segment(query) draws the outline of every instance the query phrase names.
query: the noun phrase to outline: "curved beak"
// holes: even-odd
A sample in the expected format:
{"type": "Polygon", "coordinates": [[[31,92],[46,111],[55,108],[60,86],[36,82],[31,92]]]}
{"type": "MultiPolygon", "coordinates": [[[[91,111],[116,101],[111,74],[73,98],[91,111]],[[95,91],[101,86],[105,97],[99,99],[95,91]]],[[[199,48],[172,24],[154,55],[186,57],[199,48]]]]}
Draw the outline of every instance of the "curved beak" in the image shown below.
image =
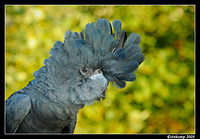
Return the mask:
{"type": "Polygon", "coordinates": [[[102,92],[100,93],[103,93],[107,88],[109,82],[108,81],[104,76],[102,71],[100,69],[96,69],[89,78],[94,81],[97,82],[97,83],[100,88],[102,92]]]}

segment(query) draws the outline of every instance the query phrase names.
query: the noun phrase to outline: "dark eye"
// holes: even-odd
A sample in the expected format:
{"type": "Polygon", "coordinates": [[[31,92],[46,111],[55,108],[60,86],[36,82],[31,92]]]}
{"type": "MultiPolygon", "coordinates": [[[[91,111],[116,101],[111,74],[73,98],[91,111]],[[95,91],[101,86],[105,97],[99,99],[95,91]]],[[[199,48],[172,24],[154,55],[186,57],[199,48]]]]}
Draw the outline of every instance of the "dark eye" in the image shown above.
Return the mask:
{"type": "Polygon", "coordinates": [[[82,70],[83,72],[87,72],[88,70],[85,66],[82,70]]]}
{"type": "Polygon", "coordinates": [[[92,69],[89,68],[85,66],[80,69],[80,73],[85,76],[89,76],[92,72],[92,69]]]}

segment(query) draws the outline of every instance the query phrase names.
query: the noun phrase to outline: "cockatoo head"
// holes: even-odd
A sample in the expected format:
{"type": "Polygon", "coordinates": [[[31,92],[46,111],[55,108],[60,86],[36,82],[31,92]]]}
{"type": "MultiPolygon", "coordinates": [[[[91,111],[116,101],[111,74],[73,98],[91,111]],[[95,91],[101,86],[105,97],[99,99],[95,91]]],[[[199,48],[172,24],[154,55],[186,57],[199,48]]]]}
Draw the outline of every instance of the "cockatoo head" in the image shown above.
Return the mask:
{"type": "MultiPolygon", "coordinates": [[[[143,61],[144,57],[139,46],[141,39],[139,35],[135,33],[131,33],[128,38],[126,32],[121,30],[121,20],[114,20],[111,27],[110,22],[106,19],[101,18],[97,20],[97,23],[92,22],[86,25],[83,33],[83,30],[79,33],[68,30],[65,34],[64,42],[57,41],[54,45],[50,52],[51,56],[44,61],[45,66],[41,68],[41,71],[49,73],[48,78],[52,80],[52,84],[61,92],[64,93],[56,94],[61,96],[66,97],[72,102],[76,104],[92,104],[94,101],[105,97],[105,92],[110,81],[120,88],[124,88],[126,85],[126,81],[134,81],[136,78],[134,72],[143,61]]],[[[37,74],[35,74],[36,79],[37,74]]]]}

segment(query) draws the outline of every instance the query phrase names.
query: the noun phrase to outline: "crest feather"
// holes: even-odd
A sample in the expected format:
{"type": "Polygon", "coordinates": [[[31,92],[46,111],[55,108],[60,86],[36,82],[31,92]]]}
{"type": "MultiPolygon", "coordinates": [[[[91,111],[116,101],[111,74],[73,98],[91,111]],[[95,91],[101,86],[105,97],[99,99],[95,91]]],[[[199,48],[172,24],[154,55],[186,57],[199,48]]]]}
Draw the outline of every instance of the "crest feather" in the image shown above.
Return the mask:
{"type": "Polygon", "coordinates": [[[136,79],[136,75],[133,73],[144,60],[145,58],[141,51],[141,49],[139,45],[141,41],[141,37],[135,33],[131,33],[127,39],[127,34],[125,31],[121,31],[122,24],[120,20],[113,20],[112,24],[114,31],[113,35],[111,24],[107,19],[102,18],[97,20],[97,25],[93,22],[89,23],[85,26],[85,30],[83,33],[83,29],[80,33],[69,31],[65,32],[64,43],[57,41],[52,48],[50,53],[52,57],[56,57],[56,60],[60,58],[67,65],[74,64],[70,66],[79,68],[85,65],[86,66],[94,68],[100,68],[103,72],[104,76],[110,81],[114,81],[115,85],[121,88],[125,87],[126,84],[125,81],[133,81],[136,79]],[[62,52],[60,51],[65,50],[62,52]]]}

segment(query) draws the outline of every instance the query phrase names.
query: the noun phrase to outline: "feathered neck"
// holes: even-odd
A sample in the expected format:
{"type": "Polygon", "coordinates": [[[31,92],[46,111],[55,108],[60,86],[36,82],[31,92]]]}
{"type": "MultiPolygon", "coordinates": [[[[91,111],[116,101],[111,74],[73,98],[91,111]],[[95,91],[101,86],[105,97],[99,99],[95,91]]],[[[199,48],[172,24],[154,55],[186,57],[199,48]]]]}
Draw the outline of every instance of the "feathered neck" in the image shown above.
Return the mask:
{"type": "Polygon", "coordinates": [[[81,104],[76,104],[71,101],[70,96],[70,89],[72,89],[68,86],[66,86],[67,82],[73,82],[73,79],[69,80],[65,80],[65,77],[61,77],[62,75],[63,74],[59,74],[61,69],[60,70],[58,69],[60,64],[55,61],[55,57],[50,57],[44,61],[45,65],[46,66],[41,67],[38,71],[34,72],[33,76],[34,74],[35,79],[31,81],[31,82],[36,90],[43,95],[49,98],[53,101],[58,101],[58,103],[62,103],[63,104],[67,107],[74,107],[78,108],[77,110],[83,107],[85,105],[81,104]]]}

